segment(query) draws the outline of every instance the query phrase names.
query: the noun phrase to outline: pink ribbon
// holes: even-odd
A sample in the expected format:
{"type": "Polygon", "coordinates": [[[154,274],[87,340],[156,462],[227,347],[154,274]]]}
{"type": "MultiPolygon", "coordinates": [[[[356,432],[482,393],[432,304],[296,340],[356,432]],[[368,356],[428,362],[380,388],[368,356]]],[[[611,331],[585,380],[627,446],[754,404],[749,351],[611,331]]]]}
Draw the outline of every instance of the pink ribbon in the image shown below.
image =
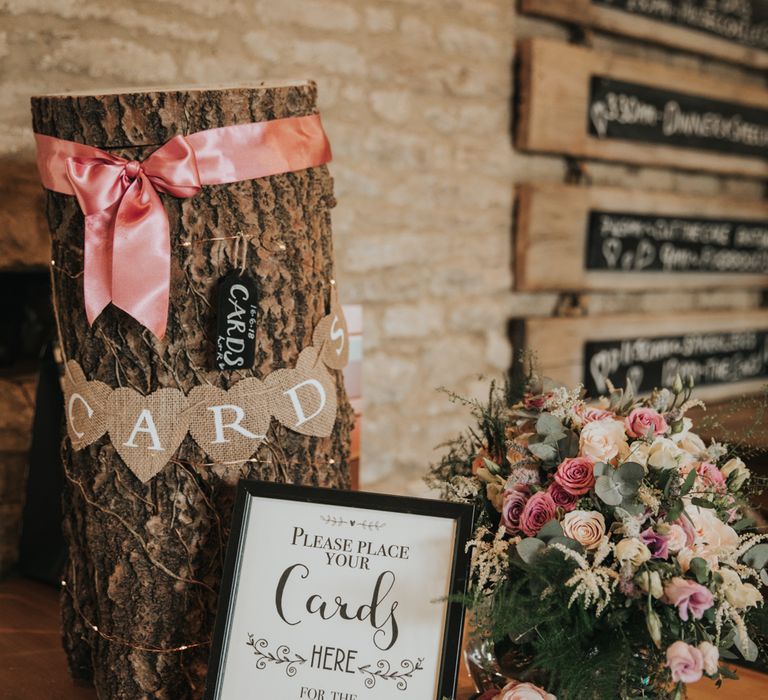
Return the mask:
{"type": "Polygon", "coordinates": [[[91,325],[110,302],[125,311],[160,338],[164,336],[167,324],[170,283],[170,245],[168,217],[158,192],[181,198],[192,197],[205,185],[225,184],[314,167],[331,161],[330,147],[318,114],[224,127],[172,138],[143,161],[128,161],[96,148],[35,133],[38,167],[44,188],[76,197],[85,217],[84,250],[84,295],[87,319],[91,325]]]}

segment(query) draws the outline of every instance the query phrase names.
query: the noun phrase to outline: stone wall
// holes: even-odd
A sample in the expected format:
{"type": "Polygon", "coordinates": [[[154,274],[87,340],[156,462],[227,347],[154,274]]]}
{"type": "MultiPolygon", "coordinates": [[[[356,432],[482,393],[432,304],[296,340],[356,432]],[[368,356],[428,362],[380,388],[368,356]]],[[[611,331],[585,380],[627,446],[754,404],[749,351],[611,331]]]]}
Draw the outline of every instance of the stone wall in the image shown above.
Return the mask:
{"type": "MultiPolygon", "coordinates": [[[[466,413],[435,390],[442,385],[470,397],[485,392],[486,381],[477,375],[498,376],[509,366],[512,352],[507,336],[508,318],[525,314],[549,315],[560,305],[557,295],[512,293],[511,248],[514,183],[533,180],[563,181],[569,168],[563,158],[514,153],[510,134],[515,36],[571,36],[563,25],[516,16],[513,0],[175,0],[132,2],[105,0],[0,0],[0,184],[4,195],[0,210],[4,238],[22,229],[30,238],[28,260],[46,261],[45,240],[33,211],[40,205],[33,174],[28,98],[33,93],[149,84],[228,83],[265,78],[312,77],[319,82],[321,106],[336,158],[332,166],[339,204],[333,215],[342,302],[365,305],[363,486],[417,492],[425,466],[436,457],[433,447],[465,425],[466,413]]],[[[586,166],[591,181],[638,188],[762,197],[763,182],[591,163],[586,166]]],[[[631,310],[754,307],[761,302],[757,291],[711,291],[634,295],[591,295],[582,300],[591,313],[631,310]]],[[[728,78],[761,82],[764,77],[713,61],[598,35],[591,38],[595,46],[696,69],[728,78]]],[[[11,259],[0,246],[0,265],[11,259]]]]}

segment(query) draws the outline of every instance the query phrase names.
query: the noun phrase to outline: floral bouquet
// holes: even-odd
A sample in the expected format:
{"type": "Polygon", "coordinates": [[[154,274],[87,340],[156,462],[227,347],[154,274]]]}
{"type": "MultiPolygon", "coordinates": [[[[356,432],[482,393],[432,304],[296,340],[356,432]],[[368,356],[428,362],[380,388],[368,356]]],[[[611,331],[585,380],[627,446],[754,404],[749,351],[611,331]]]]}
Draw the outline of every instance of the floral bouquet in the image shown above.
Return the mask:
{"type": "Polygon", "coordinates": [[[479,426],[454,442],[427,479],[449,499],[475,503],[479,513],[473,542],[473,566],[468,606],[475,611],[476,634],[523,655],[538,675],[517,677],[504,688],[485,692],[483,699],[610,700],[636,698],[681,700],[688,686],[706,676],[719,683],[737,675],[722,663],[727,659],[757,660],[768,629],[760,585],[768,582],[768,536],[759,534],[748,503],[759,481],[724,444],[707,444],[696,434],[686,412],[702,403],[691,399],[692,383],[677,379],[674,386],[640,400],[627,391],[613,389],[596,404],[587,404],[581,392],[560,387],[545,391],[532,375],[516,395],[512,387],[492,387],[488,405],[470,402],[479,426]]]}

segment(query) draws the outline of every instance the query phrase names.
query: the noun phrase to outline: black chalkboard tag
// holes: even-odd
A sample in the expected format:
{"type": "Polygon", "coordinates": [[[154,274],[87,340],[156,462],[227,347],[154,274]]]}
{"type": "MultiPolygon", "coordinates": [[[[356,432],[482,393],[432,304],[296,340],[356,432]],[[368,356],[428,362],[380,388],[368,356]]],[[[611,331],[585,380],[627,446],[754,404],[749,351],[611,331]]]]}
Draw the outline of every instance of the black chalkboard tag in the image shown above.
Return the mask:
{"type": "Polygon", "coordinates": [[[220,282],[218,287],[216,365],[221,370],[249,369],[253,367],[255,351],[255,337],[257,317],[257,290],[255,281],[248,275],[232,272],[225,276],[220,282]]]}

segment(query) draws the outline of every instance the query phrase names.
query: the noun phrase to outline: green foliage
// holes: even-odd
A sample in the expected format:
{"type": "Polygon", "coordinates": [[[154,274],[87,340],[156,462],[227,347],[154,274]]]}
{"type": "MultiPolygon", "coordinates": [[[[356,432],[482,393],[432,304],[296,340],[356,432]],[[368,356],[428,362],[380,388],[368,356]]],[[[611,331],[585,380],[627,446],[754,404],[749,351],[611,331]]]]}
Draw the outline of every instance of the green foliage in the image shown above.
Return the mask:
{"type": "Polygon", "coordinates": [[[488,626],[487,632],[496,641],[510,639],[532,653],[533,666],[547,674],[547,689],[561,700],[601,700],[638,697],[663,698],[663,694],[654,695],[654,686],[660,686],[665,679],[655,677],[648,669],[662,669],[661,655],[653,646],[646,630],[645,621],[639,609],[611,609],[599,618],[578,604],[568,607],[572,589],[564,585],[574,572],[575,564],[557,551],[536,546],[534,567],[519,561],[516,565],[524,569],[525,576],[516,575],[513,568],[507,584],[495,590],[491,609],[485,619],[488,626]]]}

